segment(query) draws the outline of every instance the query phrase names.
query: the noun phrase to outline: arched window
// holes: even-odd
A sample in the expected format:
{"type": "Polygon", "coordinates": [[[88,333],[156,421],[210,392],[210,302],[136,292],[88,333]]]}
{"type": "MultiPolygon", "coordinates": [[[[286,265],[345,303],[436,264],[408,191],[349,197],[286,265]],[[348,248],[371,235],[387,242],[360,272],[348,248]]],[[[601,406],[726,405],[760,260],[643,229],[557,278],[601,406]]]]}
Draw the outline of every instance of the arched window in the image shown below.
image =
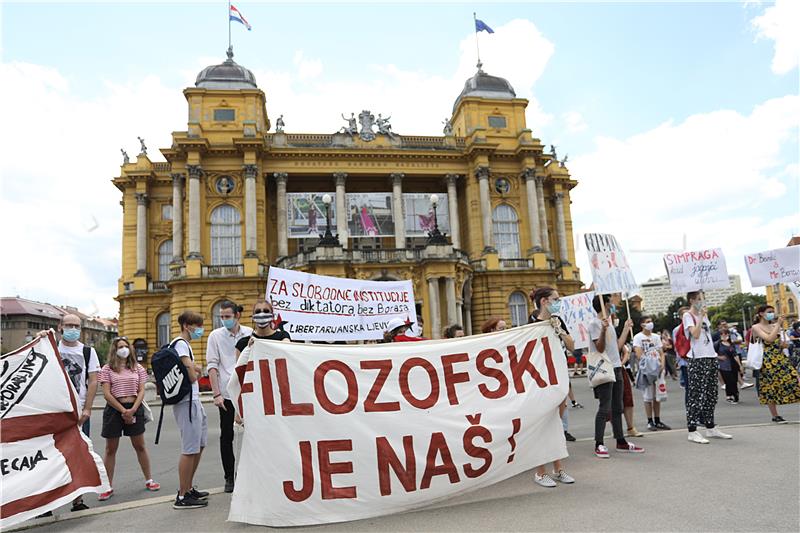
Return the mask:
{"type": "Polygon", "coordinates": [[[157,316],[157,346],[160,347],[170,342],[170,329],[171,317],[169,312],[163,312],[157,316]]]}
{"type": "Polygon", "coordinates": [[[222,327],[222,324],[220,316],[221,308],[221,303],[225,300],[222,300],[213,305],[211,312],[212,316],[212,328],[215,329],[222,327]]]}
{"type": "Polygon", "coordinates": [[[788,313],[794,315],[796,312],[796,308],[795,304],[794,299],[790,297],[790,298],[786,299],[788,300],[788,313]]]}
{"type": "Polygon", "coordinates": [[[210,265],[234,265],[241,263],[241,224],[239,212],[236,208],[230,205],[224,204],[214,209],[211,214],[211,260],[210,265]]]}
{"type": "Polygon", "coordinates": [[[520,258],[519,229],[518,218],[515,210],[510,206],[506,204],[500,204],[493,210],[493,230],[495,247],[498,251],[499,258],[520,258]]]}
{"type": "Polygon", "coordinates": [[[158,281],[168,281],[170,278],[170,264],[173,258],[173,252],[172,239],[164,241],[159,247],[158,252],[158,281]]]}
{"type": "Polygon", "coordinates": [[[512,326],[516,327],[527,323],[529,318],[528,311],[528,299],[524,293],[518,291],[511,294],[509,298],[509,307],[512,326]]]}

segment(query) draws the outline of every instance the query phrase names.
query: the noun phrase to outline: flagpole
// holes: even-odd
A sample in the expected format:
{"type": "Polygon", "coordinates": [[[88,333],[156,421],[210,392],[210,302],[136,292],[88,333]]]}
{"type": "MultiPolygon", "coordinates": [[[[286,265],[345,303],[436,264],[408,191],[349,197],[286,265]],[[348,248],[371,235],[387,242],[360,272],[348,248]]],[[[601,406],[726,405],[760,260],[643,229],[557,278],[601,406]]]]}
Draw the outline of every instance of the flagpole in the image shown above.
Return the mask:
{"type": "Polygon", "coordinates": [[[477,61],[477,66],[479,70],[480,70],[482,66],[480,58],[479,47],[479,39],[477,27],[477,22],[476,13],[474,12],[473,11],[474,25],[476,41],[477,61]]]}
{"type": "Polygon", "coordinates": [[[230,50],[232,48],[231,39],[231,26],[230,21],[231,23],[230,16],[230,4],[231,6],[230,0],[228,0],[228,11],[227,15],[228,23],[228,29],[229,45],[228,49],[230,50]]]}

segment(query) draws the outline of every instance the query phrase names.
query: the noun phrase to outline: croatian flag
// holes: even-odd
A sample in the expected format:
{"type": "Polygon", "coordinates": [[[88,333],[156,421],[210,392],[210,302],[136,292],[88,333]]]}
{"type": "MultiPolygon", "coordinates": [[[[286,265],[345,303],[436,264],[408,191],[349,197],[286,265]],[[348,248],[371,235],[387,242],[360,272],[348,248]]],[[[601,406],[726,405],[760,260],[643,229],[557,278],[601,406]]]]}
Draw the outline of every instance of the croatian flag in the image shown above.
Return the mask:
{"type": "Polygon", "coordinates": [[[481,31],[485,31],[489,33],[494,33],[494,30],[486,24],[486,23],[479,19],[475,19],[475,29],[476,33],[481,31]]]}
{"type": "Polygon", "coordinates": [[[249,32],[252,29],[251,26],[237,8],[231,4],[230,7],[229,17],[231,21],[236,21],[244,25],[249,32]]]}

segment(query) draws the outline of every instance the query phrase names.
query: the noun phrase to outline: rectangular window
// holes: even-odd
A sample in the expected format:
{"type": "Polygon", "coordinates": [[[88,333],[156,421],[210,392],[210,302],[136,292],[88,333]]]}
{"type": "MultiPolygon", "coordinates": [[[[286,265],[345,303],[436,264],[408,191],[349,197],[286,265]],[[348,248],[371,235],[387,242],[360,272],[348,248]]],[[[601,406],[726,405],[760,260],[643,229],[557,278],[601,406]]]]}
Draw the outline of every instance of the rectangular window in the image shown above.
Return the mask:
{"type": "Polygon", "coordinates": [[[214,121],[235,121],[235,109],[214,109],[214,121]]]}
{"type": "Polygon", "coordinates": [[[170,204],[163,204],[162,207],[162,220],[172,220],[172,205],[170,204]]]}
{"type": "Polygon", "coordinates": [[[489,116],[488,121],[491,128],[499,129],[506,128],[506,118],[502,116],[489,116]]]}

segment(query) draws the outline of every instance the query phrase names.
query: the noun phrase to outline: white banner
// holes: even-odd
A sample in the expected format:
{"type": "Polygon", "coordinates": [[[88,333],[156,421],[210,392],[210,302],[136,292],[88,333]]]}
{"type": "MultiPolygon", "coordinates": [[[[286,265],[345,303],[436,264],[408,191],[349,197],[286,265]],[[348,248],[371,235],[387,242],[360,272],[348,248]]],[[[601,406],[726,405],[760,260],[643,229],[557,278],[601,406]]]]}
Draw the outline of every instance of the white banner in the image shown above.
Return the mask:
{"type": "Polygon", "coordinates": [[[584,238],[588,254],[594,286],[595,294],[624,293],[636,293],[638,288],[624,252],[615,237],[610,234],[585,234],[584,238]]]}
{"type": "Polygon", "coordinates": [[[795,299],[798,304],[800,304],[800,280],[791,282],[785,284],[791,292],[795,299]]]}
{"type": "Polygon", "coordinates": [[[242,353],[227,388],[244,419],[245,430],[236,483],[228,520],[275,527],[309,525],[360,519],[414,509],[501,481],[534,467],[568,456],[558,410],[568,391],[569,379],[560,343],[550,323],[540,323],[489,334],[446,340],[371,345],[323,346],[258,340],[242,353]]]}
{"type": "Polygon", "coordinates": [[[764,286],[795,281],[800,281],[800,245],[796,245],[752,254],[744,255],[745,262],[752,287],[764,286]]]}
{"type": "Polygon", "coordinates": [[[561,296],[561,308],[558,314],[564,321],[574,342],[575,349],[588,348],[590,339],[588,331],[589,323],[598,315],[592,306],[592,300],[594,296],[594,292],[590,291],[567,296],[561,296]]]}
{"type": "Polygon", "coordinates": [[[716,248],[689,252],[670,253],[664,254],[664,261],[673,294],[679,294],[701,290],[728,288],[730,284],[724,254],[720,248],[716,248]]]}
{"type": "Polygon", "coordinates": [[[91,441],[82,434],[77,425],[79,417],[76,391],[68,378],[57,350],[54,334],[51,330],[47,337],[35,340],[0,358],[0,418],[3,422],[0,437],[0,471],[2,475],[2,489],[0,499],[0,528],[6,528],[67,504],[82,493],[107,491],[110,487],[102,460],[93,451],[91,441]]]}
{"type": "Polygon", "coordinates": [[[266,293],[266,299],[272,302],[275,314],[288,323],[285,327],[293,340],[369,340],[382,339],[389,320],[395,316],[411,322],[416,321],[416,313],[412,282],[408,280],[400,281],[372,281],[324,276],[296,271],[270,267],[266,293]]]}

